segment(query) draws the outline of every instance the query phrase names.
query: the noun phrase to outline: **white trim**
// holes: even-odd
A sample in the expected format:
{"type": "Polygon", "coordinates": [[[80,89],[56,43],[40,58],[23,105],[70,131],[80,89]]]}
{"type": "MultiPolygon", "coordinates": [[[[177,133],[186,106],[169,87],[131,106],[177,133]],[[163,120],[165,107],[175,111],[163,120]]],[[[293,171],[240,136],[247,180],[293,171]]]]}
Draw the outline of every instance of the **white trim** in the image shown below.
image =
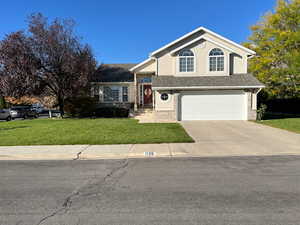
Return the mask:
{"type": "Polygon", "coordinates": [[[223,73],[218,73],[220,74],[216,73],[218,74],[214,73],[205,75],[199,75],[201,76],[193,74],[189,75],[188,73],[186,74],[175,74],[172,76],[177,77],[227,77],[231,75],[225,74],[224,76],[224,70],[219,72],[223,72],[223,73]]]}
{"type": "Polygon", "coordinates": [[[162,47],[155,51],[150,54],[150,56],[154,56],[156,54],[169,47],[193,34],[202,30],[205,32],[217,37],[224,41],[229,43],[247,52],[252,55],[254,55],[257,53],[245,47],[230,40],[208,29],[203,27],[200,27],[196,29],[177,39],[162,47]]]}
{"type": "Polygon", "coordinates": [[[201,36],[197,38],[183,45],[182,45],[175,49],[170,52],[171,56],[172,55],[177,52],[183,49],[184,48],[185,48],[190,45],[202,39],[205,39],[201,36]]]}
{"type": "Polygon", "coordinates": [[[190,45],[202,39],[218,46],[231,52],[235,52],[234,50],[226,46],[211,39],[207,37],[205,37],[201,36],[197,38],[177,48],[171,51],[170,54],[173,55],[177,52],[184,48],[185,48],[190,45]]]}
{"type": "Polygon", "coordinates": [[[91,84],[106,85],[111,85],[120,86],[125,84],[129,84],[129,85],[134,83],[134,81],[130,82],[91,82],[91,84]]]}
{"type": "Polygon", "coordinates": [[[163,103],[169,103],[171,101],[171,97],[172,97],[170,93],[166,91],[164,91],[160,93],[159,96],[159,100],[163,103]],[[168,99],[166,100],[162,100],[161,97],[162,94],[167,94],[168,95],[168,99]]]}
{"type": "Polygon", "coordinates": [[[251,96],[251,109],[253,110],[257,110],[257,94],[263,89],[261,88],[260,87],[258,91],[254,93],[250,92],[251,96]]]}
{"type": "MultiPolygon", "coordinates": [[[[207,72],[211,74],[218,73],[224,74],[225,70],[226,72],[227,66],[225,65],[225,61],[226,61],[227,64],[227,60],[225,60],[225,56],[225,55],[224,51],[218,48],[214,47],[212,48],[208,51],[207,60],[207,72]],[[212,70],[211,72],[210,68],[210,59],[214,57],[215,59],[216,57],[216,70],[212,70]],[[218,58],[223,58],[223,70],[217,70],[218,66],[218,58]],[[215,50],[213,49],[218,49],[222,51],[223,54],[221,55],[210,55],[211,51],[215,50]],[[226,66],[226,68],[224,67],[226,66]]],[[[227,53],[226,56],[227,59],[229,57],[227,53]]]]}
{"type": "Polygon", "coordinates": [[[249,105],[248,100],[248,96],[247,92],[244,92],[245,100],[244,98],[245,106],[245,120],[248,120],[248,103],[249,105]]]}
{"type": "MultiPolygon", "coordinates": [[[[130,90],[129,86],[125,85],[105,85],[107,86],[103,85],[105,86],[100,86],[102,87],[102,91],[101,95],[102,93],[101,101],[102,99],[101,103],[126,103],[130,102],[129,97],[130,99],[130,90]],[[115,88],[119,91],[119,94],[118,101],[106,101],[104,100],[105,96],[105,88],[103,87],[108,87],[112,89],[115,88]],[[123,87],[127,87],[127,101],[123,101],[123,87]]],[[[99,97],[100,95],[100,88],[99,89],[99,97]]]]}
{"type": "MultiPolygon", "coordinates": [[[[151,85],[152,96],[153,94],[152,83],[138,83],[138,90],[139,88],[138,93],[138,99],[139,105],[145,106],[144,105],[144,85],[151,85]],[[141,95],[142,92],[142,97],[141,95]]],[[[153,100],[152,103],[153,105],[153,100]]]]}
{"type": "MultiPolygon", "coordinates": [[[[177,73],[182,74],[184,76],[183,74],[190,74],[195,73],[196,69],[196,65],[197,63],[195,53],[192,49],[187,49],[193,53],[193,56],[179,56],[179,55],[175,58],[177,58],[176,62],[177,61],[176,69],[177,73]],[[180,71],[180,58],[193,58],[193,71],[180,71]]],[[[187,59],[186,61],[186,68],[187,66],[187,59]]],[[[183,51],[185,51],[184,49],[183,51]]]]}
{"type": "Polygon", "coordinates": [[[133,71],[142,66],[145,64],[146,64],[152,61],[152,60],[156,60],[155,59],[151,57],[152,58],[149,58],[145,60],[137,65],[131,68],[130,71],[133,71]]]}
{"type": "Polygon", "coordinates": [[[216,45],[227,50],[231,52],[236,52],[234,50],[226,46],[211,39],[207,37],[204,37],[203,39],[209,42],[211,42],[211,43],[216,45]]]}
{"type": "Polygon", "coordinates": [[[199,89],[231,89],[236,89],[253,88],[263,88],[266,86],[192,86],[188,87],[152,87],[152,90],[182,90],[199,89]]]}

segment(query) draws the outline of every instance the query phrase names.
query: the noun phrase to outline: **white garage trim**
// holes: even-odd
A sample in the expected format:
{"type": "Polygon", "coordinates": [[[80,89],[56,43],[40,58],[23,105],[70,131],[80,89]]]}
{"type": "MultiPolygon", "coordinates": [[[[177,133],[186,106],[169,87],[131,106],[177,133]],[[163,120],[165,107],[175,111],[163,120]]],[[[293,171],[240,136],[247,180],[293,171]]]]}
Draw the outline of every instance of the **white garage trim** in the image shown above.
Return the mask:
{"type": "Polygon", "coordinates": [[[223,89],[230,90],[239,89],[256,88],[263,88],[266,86],[261,85],[259,86],[197,86],[173,87],[152,87],[153,90],[218,90],[223,89]]]}
{"type": "Polygon", "coordinates": [[[179,120],[247,120],[248,115],[248,102],[247,93],[242,90],[212,90],[210,91],[189,91],[181,92],[180,103],[178,107],[178,113],[180,116],[179,120]]]}

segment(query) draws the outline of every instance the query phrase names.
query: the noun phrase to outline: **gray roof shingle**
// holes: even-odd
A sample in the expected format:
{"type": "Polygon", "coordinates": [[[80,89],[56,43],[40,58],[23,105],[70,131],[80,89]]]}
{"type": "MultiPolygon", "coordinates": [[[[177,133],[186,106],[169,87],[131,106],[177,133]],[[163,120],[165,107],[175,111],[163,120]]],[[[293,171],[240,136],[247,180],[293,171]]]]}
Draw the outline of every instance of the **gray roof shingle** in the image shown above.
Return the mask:
{"type": "Polygon", "coordinates": [[[104,66],[115,67],[122,68],[126,70],[128,70],[137,65],[138,64],[132,63],[122,63],[124,64],[120,63],[116,63],[114,64],[104,64],[104,66]]]}
{"type": "Polygon", "coordinates": [[[152,85],[154,88],[165,87],[169,88],[176,87],[225,87],[223,86],[230,87],[244,86],[251,87],[263,87],[264,85],[260,82],[251,74],[236,74],[228,76],[207,76],[187,77],[164,76],[154,76],[152,80],[152,85]]]}
{"type": "Polygon", "coordinates": [[[129,64],[104,64],[99,67],[96,71],[91,81],[94,82],[132,82],[134,81],[134,77],[133,73],[128,70],[137,64],[127,63],[129,64]]]}

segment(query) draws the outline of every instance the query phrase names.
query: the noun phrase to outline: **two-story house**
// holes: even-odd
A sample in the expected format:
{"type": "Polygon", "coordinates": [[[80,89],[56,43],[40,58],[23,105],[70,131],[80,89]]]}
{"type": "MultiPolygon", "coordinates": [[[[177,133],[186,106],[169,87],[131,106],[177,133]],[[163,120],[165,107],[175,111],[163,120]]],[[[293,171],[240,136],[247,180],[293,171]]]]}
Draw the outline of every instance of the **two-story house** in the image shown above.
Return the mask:
{"type": "Polygon", "coordinates": [[[157,118],[172,120],[256,120],[257,94],[264,86],[257,79],[247,72],[247,65],[248,59],[254,56],[255,52],[223,37],[203,27],[200,27],[151,53],[148,59],[136,65],[129,64],[117,65],[108,65],[107,67],[114,71],[119,71],[118,73],[105,76],[100,76],[98,80],[95,80],[95,95],[99,96],[99,101],[106,104],[113,103],[131,103],[134,110],[147,107],[152,108],[157,118]]]}

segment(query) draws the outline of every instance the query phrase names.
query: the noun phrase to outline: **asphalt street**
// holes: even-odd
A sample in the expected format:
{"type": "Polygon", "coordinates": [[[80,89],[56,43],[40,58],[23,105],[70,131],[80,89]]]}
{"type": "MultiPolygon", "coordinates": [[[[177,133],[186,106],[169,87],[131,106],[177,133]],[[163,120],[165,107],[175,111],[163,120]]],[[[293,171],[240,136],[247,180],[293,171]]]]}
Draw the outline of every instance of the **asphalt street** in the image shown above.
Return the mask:
{"type": "Polygon", "coordinates": [[[294,156],[274,157],[243,157],[209,158],[131,159],[127,160],[61,161],[0,161],[0,225],[33,225],[41,224],[54,225],[100,225],[104,224],[113,225],[170,225],[187,225],[191,224],[210,225],[300,225],[300,157],[294,156]]]}

